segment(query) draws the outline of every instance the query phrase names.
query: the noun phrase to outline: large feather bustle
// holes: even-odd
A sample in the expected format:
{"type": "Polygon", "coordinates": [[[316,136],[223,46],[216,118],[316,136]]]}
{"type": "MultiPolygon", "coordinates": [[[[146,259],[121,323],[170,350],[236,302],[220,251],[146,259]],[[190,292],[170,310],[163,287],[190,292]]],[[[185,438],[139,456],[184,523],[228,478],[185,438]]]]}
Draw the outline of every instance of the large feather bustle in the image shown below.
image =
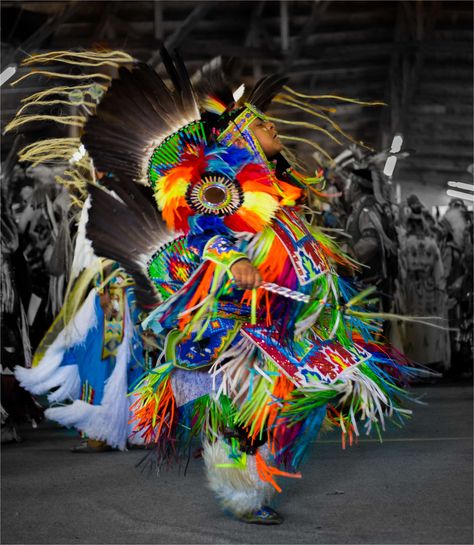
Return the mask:
{"type": "Polygon", "coordinates": [[[147,275],[147,262],[159,248],[173,239],[175,235],[170,233],[161,219],[149,195],[143,194],[148,188],[141,188],[127,178],[119,180],[108,180],[106,183],[108,190],[94,185],[90,185],[91,204],[88,222],[86,227],[87,237],[91,240],[94,251],[98,256],[109,258],[119,263],[133,278],[136,284],[135,290],[138,303],[143,310],[149,310],[153,308],[160,302],[160,298],[147,275]]]}
{"type": "Polygon", "coordinates": [[[154,150],[165,138],[190,122],[200,119],[198,104],[184,65],[179,58],[172,59],[164,50],[163,59],[174,88],[170,89],[153,69],[145,64],[140,64],[131,71],[125,68],[120,68],[118,79],[114,80],[107,94],[99,105],[95,114],[86,124],[82,140],[97,170],[131,178],[135,181],[145,181],[148,160],[154,150]]]}

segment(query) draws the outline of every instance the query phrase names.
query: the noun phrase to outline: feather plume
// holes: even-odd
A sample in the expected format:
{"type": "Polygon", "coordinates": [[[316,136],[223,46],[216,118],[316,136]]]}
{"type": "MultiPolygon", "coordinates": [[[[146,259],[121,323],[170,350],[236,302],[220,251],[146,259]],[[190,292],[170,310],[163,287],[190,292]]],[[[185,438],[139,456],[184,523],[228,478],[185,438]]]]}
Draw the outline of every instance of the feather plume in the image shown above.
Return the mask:
{"type": "Polygon", "coordinates": [[[113,81],[109,91],[98,107],[95,115],[87,121],[82,141],[93,160],[95,168],[100,171],[116,174],[120,177],[130,177],[135,181],[142,182],[146,181],[146,170],[149,158],[153,150],[157,146],[168,136],[180,128],[200,118],[196,99],[184,65],[178,57],[173,59],[163,48],[162,53],[164,64],[175,87],[171,90],[152,68],[144,64],[140,64],[131,71],[125,68],[119,69],[119,78],[113,81]]]}
{"type": "Polygon", "coordinates": [[[259,109],[260,111],[265,112],[276,95],[280,92],[284,85],[288,82],[288,78],[278,74],[274,74],[272,75],[264,77],[259,80],[251,91],[246,102],[250,103],[259,109]]]}
{"type": "Polygon", "coordinates": [[[232,73],[235,67],[235,61],[232,59],[223,61],[222,57],[216,57],[206,64],[192,76],[191,80],[200,104],[203,109],[211,114],[221,115],[230,107],[234,104],[234,100],[232,86],[232,73]]]}
{"type": "Polygon", "coordinates": [[[151,197],[144,192],[148,188],[142,188],[126,178],[121,180],[108,180],[106,183],[108,190],[90,184],[91,205],[86,229],[88,238],[91,240],[94,251],[97,255],[111,259],[119,263],[135,280],[137,301],[142,308],[148,310],[155,307],[161,301],[153,285],[149,280],[146,271],[148,261],[159,248],[172,240],[174,236],[167,230],[154,205],[151,197]]]}

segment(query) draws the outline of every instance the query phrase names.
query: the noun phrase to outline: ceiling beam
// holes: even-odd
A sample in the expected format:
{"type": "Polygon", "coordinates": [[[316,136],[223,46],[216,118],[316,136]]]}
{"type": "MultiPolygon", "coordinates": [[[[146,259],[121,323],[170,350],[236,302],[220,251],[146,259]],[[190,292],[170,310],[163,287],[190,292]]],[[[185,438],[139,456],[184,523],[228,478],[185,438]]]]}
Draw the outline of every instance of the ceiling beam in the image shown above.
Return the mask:
{"type": "MultiPolygon", "coordinates": [[[[261,42],[259,32],[259,22],[262,18],[263,12],[266,4],[265,0],[260,0],[254,4],[253,8],[249,14],[248,29],[243,43],[245,48],[252,47],[259,48],[261,42]]],[[[262,68],[259,62],[259,56],[253,56],[251,64],[252,64],[253,76],[255,80],[260,79],[262,72],[262,68]]],[[[269,52],[271,48],[269,44],[265,44],[269,52]]]]}
{"type": "Polygon", "coordinates": [[[164,30],[163,25],[164,21],[163,16],[163,2],[160,0],[152,0],[154,16],[153,23],[153,32],[155,40],[162,41],[164,38],[164,30]]]}
{"type": "MultiPolygon", "coordinates": [[[[199,2],[183,22],[165,41],[164,45],[170,50],[180,47],[185,39],[196,26],[200,20],[204,18],[210,10],[212,6],[212,2],[199,2]]],[[[159,63],[160,57],[160,52],[159,50],[152,54],[147,63],[154,67],[159,63]]]]}
{"type": "Polygon", "coordinates": [[[30,36],[15,49],[10,55],[6,55],[2,62],[2,66],[6,66],[12,63],[18,63],[24,56],[32,53],[36,50],[59,28],[61,24],[68,20],[72,15],[78,11],[80,3],[78,0],[73,0],[69,2],[64,2],[61,10],[49,17],[45,23],[41,26],[30,36]]]}
{"type": "Polygon", "coordinates": [[[280,45],[282,52],[287,51],[289,47],[289,42],[290,34],[289,25],[288,2],[287,0],[281,0],[279,5],[280,7],[280,45]]]}
{"type": "Polygon", "coordinates": [[[119,7],[119,2],[113,0],[109,0],[106,2],[101,2],[103,5],[102,14],[94,31],[94,40],[100,41],[106,38],[111,40],[115,39],[117,26],[115,23],[116,13],[119,7]]]}
{"type": "Polygon", "coordinates": [[[307,40],[310,35],[316,28],[321,21],[322,17],[330,5],[330,0],[314,0],[310,15],[309,17],[302,27],[301,31],[294,39],[291,47],[286,54],[283,63],[282,72],[288,72],[293,63],[302,53],[305,47],[307,40]]]}

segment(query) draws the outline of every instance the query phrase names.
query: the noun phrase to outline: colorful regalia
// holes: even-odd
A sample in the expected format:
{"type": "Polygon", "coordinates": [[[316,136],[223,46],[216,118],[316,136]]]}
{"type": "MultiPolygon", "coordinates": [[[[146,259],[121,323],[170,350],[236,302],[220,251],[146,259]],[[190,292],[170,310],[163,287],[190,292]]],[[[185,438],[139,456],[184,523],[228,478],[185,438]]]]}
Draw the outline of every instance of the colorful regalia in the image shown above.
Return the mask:
{"type": "Polygon", "coordinates": [[[371,312],[370,292],[359,293],[335,271],[336,264],[355,266],[326,234],[307,223],[300,207],[306,189],[314,192],[322,176],[304,177],[282,152],[268,158],[253,128],[256,121],[270,128],[265,112],[273,99],[336,123],[311,104],[311,98],[290,90],[284,78],[275,75],[263,78],[245,98],[237,102],[219,64],[214,62],[190,79],[181,60],[161,51],[169,85],[147,65],[137,64],[121,68],[94,113],[85,124],[81,140],[97,171],[105,173],[100,185],[90,185],[91,204],[87,232],[96,254],[114,260],[134,278],[137,300],[148,315],[141,325],[164,342],[155,366],[143,375],[131,391],[133,435],[154,446],[158,464],[186,453],[195,437],[201,439],[209,485],[226,508],[246,522],[277,523],[282,519],[267,506],[274,492],[281,491],[279,476],[299,477],[298,468],[323,423],[340,427],[343,439],[351,441],[361,433],[380,432],[388,419],[402,420],[410,411],[402,407],[407,379],[419,372],[380,339],[381,318],[371,312]],[[258,289],[241,290],[234,281],[232,271],[241,260],[250,260],[264,281],[258,289]]]}

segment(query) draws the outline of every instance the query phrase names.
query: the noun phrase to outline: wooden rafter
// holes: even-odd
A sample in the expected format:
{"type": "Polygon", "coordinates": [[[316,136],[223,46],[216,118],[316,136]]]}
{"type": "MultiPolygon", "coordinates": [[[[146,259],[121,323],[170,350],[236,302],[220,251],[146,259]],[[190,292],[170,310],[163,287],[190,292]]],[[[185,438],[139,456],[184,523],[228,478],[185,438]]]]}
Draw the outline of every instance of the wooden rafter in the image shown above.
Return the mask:
{"type": "MultiPolygon", "coordinates": [[[[205,17],[212,7],[212,2],[199,2],[194,8],[188,16],[172,35],[165,40],[165,45],[169,50],[179,47],[186,37],[195,27],[200,20],[205,17]]],[[[148,62],[152,66],[156,66],[160,58],[160,54],[157,50],[150,58],[148,62]]]]}
{"type": "Polygon", "coordinates": [[[292,46],[289,50],[284,60],[283,67],[283,71],[288,72],[293,63],[300,55],[304,49],[309,35],[314,31],[331,2],[328,0],[315,0],[309,17],[306,23],[305,23],[298,36],[294,38],[292,46]]]}
{"type": "Polygon", "coordinates": [[[288,0],[282,0],[280,3],[280,43],[282,51],[287,51],[289,48],[289,40],[290,36],[289,27],[288,0]]]}
{"type": "MultiPolygon", "coordinates": [[[[30,40],[20,45],[22,57],[27,52],[90,46],[99,40],[114,48],[124,48],[139,60],[148,60],[155,53],[159,43],[167,38],[172,48],[180,44],[183,57],[191,73],[215,55],[234,56],[246,62],[242,64],[244,79],[286,69],[295,89],[316,94],[335,93],[365,100],[386,100],[390,108],[364,108],[339,103],[333,117],[346,131],[379,147],[389,147],[394,131],[402,129],[407,147],[418,150],[406,167],[400,163],[400,171],[411,168],[422,180],[432,165],[444,174],[461,167],[468,157],[472,139],[472,3],[421,0],[389,2],[342,1],[268,2],[264,0],[213,2],[181,0],[123,0],[87,2],[79,0],[77,13],[64,15],[75,4],[64,0],[52,2],[5,1],[1,6],[29,11],[22,21],[32,28],[30,40]]],[[[13,89],[6,85],[2,88],[2,122],[10,118],[23,96],[36,92],[47,83],[44,77],[27,78],[13,89]]],[[[11,10],[13,32],[5,40],[13,53],[23,32],[15,31],[14,20],[15,10],[11,10]]],[[[47,125],[38,123],[24,130],[29,140],[36,130],[47,133],[47,125]]],[[[8,133],[3,139],[7,150],[14,138],[8,133]]],[[[301,128],[284,127],[294,136],[301,128]]],[[[16,76],[24,75],[29,69],[19,67],[16,76]]]]}
{"type": "Polygon", "coordinates": [[[99,20],[96,29],[94,33],[94,37],[98,40],[102,40],[103,38],[112,39],[114,38],[116,33],[114,24],[117,11],[119,7],[119,2],[114,0],[110,0],[104,3],[104,8],[102,12],[102,15],[99,20]]]}
{"type": "Polygon", "coordinates": [[[153,9],[154,19],[153,23],[154,37],[155,39],[160,41],[164,39],[163,24],[163,2],[160,0],[155,0],[153,3],[153,9]]]}
{"type": "Polygon", "coordinates": [[[18,62],[21,58],[37,49],[59,28],[61,24],[65,22],[77,12],[80,6],[80,0],[72,0],[64,5],[63,9],[55,13],[26,40],[20,44],[12,54],[4,59],[2,64],[5,66],[14,62],[18,62]]]}
{"type": "MultiPolygon", "coordinates": [[[[244,47],[252,47],[259,48],[260,44],[260,36],[258,31],[259,23],[262,17],[263,11],[265,7],[265,0],[259,0],[251,11],[250,14],[248,29],[244,42],[244,47]]],[[[251,56],[252,61],[253,75],[254,79],[259,79],[262,75],[260,60],[257,56],[251,56]]]]}

